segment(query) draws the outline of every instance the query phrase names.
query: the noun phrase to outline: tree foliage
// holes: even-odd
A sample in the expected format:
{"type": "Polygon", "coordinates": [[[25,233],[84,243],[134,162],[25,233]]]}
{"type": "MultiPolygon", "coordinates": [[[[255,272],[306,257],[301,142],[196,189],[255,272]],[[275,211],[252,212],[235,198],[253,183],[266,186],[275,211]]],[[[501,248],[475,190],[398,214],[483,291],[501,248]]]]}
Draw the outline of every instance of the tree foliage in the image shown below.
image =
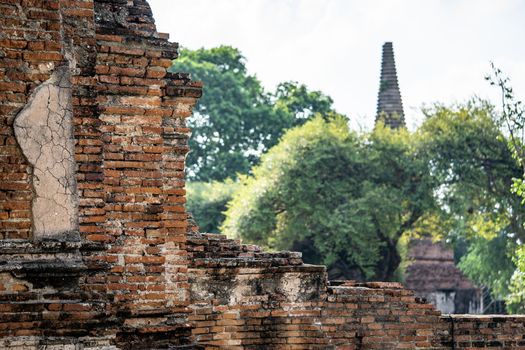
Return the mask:
{"type": "Polygon", "coordinates": [[[501,103],[502,111],[498,114],[494,114],[494,120],[500,128],[504,129],[508,135],[507,140],[508,147],[511,151],[514,158],[522,168],[522,173],[525,174],[525,109],[522,102],[516,98],[508,77],[505,76],[501,70],[491,63],[492,73],[486,76],[486,78],[492,86],[496,86],[500,89],[501,95],[501,103]]]}
{"type": "Polygon", "coordinates": [[[225,218],[224,213],[227,209],[226,205],[231,199],[235,190],[238,188],[238,183],[229,179],[222,182],[215,181],[211,182],[188,182],[187,187],[187,210],[191,213],[198,224],[201,232],[206,232],[215,233],[219,232],[219,228],[225,218]]]}
{"type": "Polygon", "coordinates": [[[191,151],[187,159],[188,179],[200,181],[222,180],[228,178],[235,178],[237,173],[248,173],[251,167],[258,162],[259,155],[275,144],[286,129],[301,124],[316,112],[327,113],[332,110],[332,100],[321,92],[308,90],[305,86],[292,82],[281,83],[274,94],[265,91],[257,77],[248,73],[245,60],[240,51],[228,46],[221,46],[216,48],[192,50],[183,49],[179,59],[175,61],[171,70],[189,72],[194,79],[204,81],[205,91],[190,122],[193,132],[190,142],[191,151]]]}
{"type": "Polygon", "coordinates": [[[502,300],[509,294],[509,281],[516,267],[512,261],[513,245],[503,233],[501,233],[492,238],[476,237],[469,239],[468,244],[467,253],[462,256],[458,266],[468,277],[479,285],[490,287],[491,295],[496,298],[502,300]]]}
{"type": "Polygon", "coordinates": [[[402,233],[418,219],[426,206],[432,203],[431,193],[424,180],[425,164],[413,157],[414,150],[406,131],[397,132],[379,125],[372,134],[362,137],[349,131],[346,120],[339,116],[324,119],[319,116],[303,125],[288,132],[282,139],[280,143],[263,156],[261,164],[253,169],[253,176],[242,177],[242,185],[228,206],[223,232],[274,249],[304,248],[305,260],[312,263],[323,263],[338,271],[336,277],[391,280],[400,260],[396,245],[402,233]]]}
{"type": "MultiPolygon", "coordinates": [[[[501,93],[501,105],[502,109],[500,113],[495,115],[494,121],[507,133],[507,145],[517,163],[521,168],[521,174],[513,178],[512,191],[523,199],[521,204],[525,204],[525,108],[522,102],[516,98],[508,77],[506,77],[500,69],[491,64],[492,68],[492,73],[486,77],[490,84],[499,88],[501,93]]],[[[506,299],[509,311],[525,313],[525,249],[523,245],[525,242],[525,235],[521,234],[515,238],[518,245],[515,249],[513,256],[513,260],[516,265],[516,268],[512,276],[509,288],[510,292],[506,299]]]]}
{"type": "Polygon", "coordinates": [[[454,244],[466,242],[467,248],[465,253],[459,257],[459,267],[473,280],[479,284],[489,286],[496,297],[501,298],[509,293],[508,284],[515,267],[512,259],[519,237],[524,237],[525,233],[521,224],[525,213],[518,197],[509,191],[513,178],[520,175],[520,168],[513,158],[506,145],[506,139],[494,121],[495,108],[483,101],[471,101],[465,104],[453,107],[436,106],[426,112],[427,118],[418,131],[421,140],[420,151],[430,165],[430,173],[436,185],[435,196],[439,202],[441,219],[446,223],[447,231],[444,237],[454,244]]]}
{"type": "Polygon", "coordinates": [[[449,107],[438,105],[424,111],[427,119],[413,135],[403,129],[392,130],[380,124],[371,133],[359,135],[348,130],[344,120],[339,117],[317,118],[287,133],[280,143],[263,156],[262,163],[253,169],[253,176],[243,176],[241,186],[228,206],[223,232],[274,249],[297,249],[303,251],[307,262],[328,264],[333,276],[362,279],[393,279],[401,258],[396,246],[402,235],[429,235],[446,240],[454,245],[466,244],[465,251],[458,257],[462,270],[477,282],[491,287],[496,295],[503,296],[509,292],[509,281],[515,269],[513,253],[524,232],[521,224],[524,212],[518,197],[508,191],[513,178],[522,173],[506,146],[505,140],[493,119],[494,108],[482,101],[471,101],[465,104],[449,107]]]}
{"type": "Polygon", "coordinates": [[[516,268],[514,272],[510,281],[509,291],[511,291],[506,298],[507,306],[508,310],[513,313],[517,313],[521,314],[525,313],[525,247],[523,243],[517,247],[513,259],[516,264],[516,268]]]}

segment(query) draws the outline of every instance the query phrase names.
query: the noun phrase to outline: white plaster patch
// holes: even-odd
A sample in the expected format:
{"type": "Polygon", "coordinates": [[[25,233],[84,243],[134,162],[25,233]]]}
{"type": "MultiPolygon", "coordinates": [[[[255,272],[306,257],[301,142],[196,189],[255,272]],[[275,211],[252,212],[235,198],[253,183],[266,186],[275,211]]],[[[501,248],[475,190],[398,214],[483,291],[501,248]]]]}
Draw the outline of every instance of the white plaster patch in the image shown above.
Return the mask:
{"type": "Polygon", "coordinates": [[[236,276],[235,280],[234,285],[235,286],[231,292],[229,300],[229,305],[233,305],[241,303],[246,297],[247,296],[251,294],[252,290],[251,286],[250,285],[246,280],[239,276],[236,276]]]}
{"type": "Polygon", "coordinates": [[[302,281],[300,273],[285,273],[280,280],[280,284],[279,289],[286,297],[287,301],[292,302],[296,302],[299,298],[301,294],[301,281],[302,281]]]}
{"type": "Polygon", "coordinates": [[[76,190],[73,129],[72,122],[71,87],[70,76],[68,67],[59,67],[46,82],[36,88],[23,110],[14,119],[14,129],[16,138],[25,156],[33,168],[33,178],[34,197],[32,205],[33,235],[35,239],[51,238],[78,230],[78,200],[76,190]]]}

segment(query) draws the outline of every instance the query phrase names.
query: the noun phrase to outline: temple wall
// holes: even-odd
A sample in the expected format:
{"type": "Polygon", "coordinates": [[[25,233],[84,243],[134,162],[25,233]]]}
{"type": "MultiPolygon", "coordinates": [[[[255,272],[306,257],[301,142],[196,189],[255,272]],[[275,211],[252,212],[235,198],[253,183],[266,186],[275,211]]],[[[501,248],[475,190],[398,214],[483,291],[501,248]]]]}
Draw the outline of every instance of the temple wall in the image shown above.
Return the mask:
{"type": "Polygon", "coordinates": [[[525,316],[443,315],[423,299],[418,297],[398,283],[384,282],[328,282],[325,267],[304,264],[299,254],[290,252],[266,253],[256,246],[246,245],[221,235],[192,233],[188,234],[187,247],[190,262],[189,273],[192,312],[190,319],[194,325],[193,333],[195,341],[208,349],[438,349],[479,349],[487,347],[498,347],[508,349],[521,349],[525,347],[525,316]]]}
{"type": "Polygon", "coordinates": [[[151,10],[145,0],[0,0],[0,349],[104,350],[133,349],[448,349],[493,347],[524,348],[525,317],[492,317],[441,316],[433,307],[395,283],[328,283],[324,266],[304,265],[298,252],[265,253],[259,248],[215,235],[202,235],[189,226],[185,206],[184,164],[190,132],[185,123],[202,92],[200,83],[192,82],[187,75],[166,73],[172,59],[177,58],[177,45],[168,41],[167,35],[156,32],[151,10]]]}
{"type": "Polygon", "coordinates": [[[201,92],[201,85],[190,81],[185,74],[168,74],[167,69],[177,54],[177,45],[168,42],[167,35],[157,33],[149,6],[145,1],[109,0],[101,1],[83,0],[5,0],[0,2],[0,59],[0,239],[0,348],[102,348],[103,344],[126,349],[182,345],[191,343],[188,319],[189,291],[185,245],[186,224],[184,178],[184,163],[190,131],[184,123],[201,92]]]}

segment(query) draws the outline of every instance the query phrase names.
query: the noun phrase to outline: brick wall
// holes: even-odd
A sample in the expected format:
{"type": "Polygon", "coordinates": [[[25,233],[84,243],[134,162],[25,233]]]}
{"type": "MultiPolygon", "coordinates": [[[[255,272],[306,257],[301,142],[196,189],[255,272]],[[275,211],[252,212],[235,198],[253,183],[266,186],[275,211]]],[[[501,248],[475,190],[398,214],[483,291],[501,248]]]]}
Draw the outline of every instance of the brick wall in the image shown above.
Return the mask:
{"type": "Polygon", "coordinates": [[[205,345],[207,349],[229,348],[234,349],[373,349],[415,348],[448,349],[450,330],[440,318],[440,313],[397,283],[370,283],[360,284],[349,282],[327,283],[325,267],[304,265],[298,255],[286,252],[271,254],[261,252],[257,247],[243,245],[219,235],[190,234],[188,241],[188,251],[191,257],[190,274],[193,312],[190,319],[196,324],[193,333],[197,342],[205,345]]]}
{"type": "Polygon", "coordinates": [[[467,349],[471,350],[489,348],[520,349],[525,349],[525,316],[514,316],[492,315],[483,316],[477,315],[451,315],[443,317],[444,321],[448,324],[451,334],[450,342],[453,349],[467,349]]]}
{"type": "Polygon", "coordinates": [[[493,318],[443,317],[432,307],[395,283],[328,283],[324,266],[304,265],[298,252],[267,253],[258,248],[219,235],[201,234],[189,222],[185,211],[184,164],[190,132],[185,123],[201,93],[201,86],[184,74],[169,74],[166,70],[177,55],[177,44],[168,42],[166,34],[157,33],[149,5],[143,0],[0,0],[0,349],[181,349],[185,348],[234,349],[442,349],[488,347],[523,348],[524,317],[493,318]],[[39,116],[33,105],[42,86],[62,88],[68,99],[61,107],[71,114],[71,128],[74,154],[61,154],[74,160],[73,200],[72,229],[39,236],[35,231],[35,219],[45,222],[54,218],[35,218],[33,207],[43,188],[36,189],[35,166],[20,145],[24,134],[15,134],[17,117],[23,112],[39,116]],[[53,80],[58,72],[62,72],[67,82],[53,80]]]}
{"type": "Polygon", "coordinates": [[[94,205],[87,206],[97,212],[85,219],[87,239],[108,243],[112,246],[103,256],[113,265],[111,272],[100,277],[97,282],[109,288],[114,298],[113,306],[128,314],[124,322],[125,330],[118,335],[123,339],[147,332],[154,337],[180,337],[180,332],[187,330],[186,317],[188,300],[186,273],[187,260],[184,249],[186,226],[184,178],[184,165],[189,129],[185,127],[185,118],[191,114],[191,108],[201,93],[200,85],[192,83],[185,75],[167,75],[166,69],[171,66],[171,59],[177,58],[177,46],[156,33],[149,7],[145,2],[136,0],[127,10],[127,27],[121,27],[122,10],[128,1],[96,2],[97,57],[96,61],[97,85],[98,129],[101,135],[94,138],[104,142],[100,147],[92,147],[92,153],[101,152],[104,167],[93,169],[93,184],[101,186],[89,190],[94,205]],[[101,200],[104,205],[99,212],[97,203],[101,200]]]}
{"type": "Polygon", "coordinates": [[[358,283],[349,281],[327,282],[324,267],[305,265],[296,253],[284,252],[270,254],[253,245],[244,245],[220,235],[189,233],[187,249],[190,257],[189,279],[191,287],[193,334],[197,343],[204,345],[206,349],[449,349],[473,349],[490,348],[525,349],[525,316],[442,315],[431,305],[397,283],[381,282],[358,283]]]}
{"type": "Polygon", "coordinates": [[[0,348],[81,343],[85,346],[119,345],[123,348],[143,348],[151,346],[183,345],[190,342],[190,326],[187,321],[189,299],[185,242],[186,224],[184,178],[184,164],[190,130],[184,124],[201,92],[201,84],[192,82],[185,74],[168,74],[166,70],[177,55],[177,45],[168,42],[167,35],[156,32],[150,8],[145,1],[93,0],[25,1],[0,1],[1,15],[0,111],[1,115],[0,155],[1,159],[0,198],[0,321],[0,348]],[[33,235],[31,206],[37,195],[33,189],[33,169],[18,145],[13,125],[15,117],[31,100],[37,87],[48,81],[60,65],[68,67],[73,88],[71,92],[78,206],[78,231],[55,235],[52,239],[41,240],[33,235]]]}
{"type": "Polygon", "coordinates": [[[24,106],[31,91],[42,82],[48,79],[55,66],[63,59],[60,30],[59,0],[46,2],[5,0],[0,3],[0,24],[2,28],[0,39],[0,166],[1,170],[0,195],[0,237],[6,239],[26,239],[30,237],[31,222],[30,217],[31,199],[31,192],[30,169],[15,139],[12,123],[15,114],[24,106]]]}

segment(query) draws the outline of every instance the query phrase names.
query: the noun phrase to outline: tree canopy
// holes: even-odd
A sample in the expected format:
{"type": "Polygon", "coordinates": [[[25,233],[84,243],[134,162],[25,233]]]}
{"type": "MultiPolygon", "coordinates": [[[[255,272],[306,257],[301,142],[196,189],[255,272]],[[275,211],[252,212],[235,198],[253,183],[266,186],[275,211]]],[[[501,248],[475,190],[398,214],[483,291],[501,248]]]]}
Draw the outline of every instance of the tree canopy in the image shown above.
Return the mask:
{"type": "Polygon", "coordinates": [[[239,183],[229,179],[222,182],[215,181],[211,182],[189,182],[186,187],[187,189],[187,208],[197,222],[201,232],[215,233],[219,232],[220,226],[225,218],[224,213],[227,209],[226,205],[231,199],[235,191],[238,187],[239,183]]]}
{"type": "MultiPolygon", "coordinates": [[[[523,103],[515,97],[515,93],[510,85],[510,79],[504,75],[502,71],[491,64],[492,68],[492,73],[486,77],[490,84],[499,88],[501,95],[501,112],[494,115],[494,121],[507,133],[507,146],[513,157],[521,168],[521,172],[520,176],[513,177],[512,191],[522,198],[522,205],[525,204],[525,107],[523,103]]],[[[525,238],[523,234],[518,234],[514,239],[517,244],[512,257],[513,261],[517,266],[511,278],[509,288],[509,293],[506,299],[508,309],[513,312],[525,313],[525,250],[524,246],[525,238]]],[[[519,222],[523,225],[523,219],[519,222]]]]}
{"type": "Polygon", "coordinates": [[[401,234],[419,218],[427,205],[431,205],[432,199],[425,180],[425,164],[413,157],[413,148],[406,131],[395,132],[380,125],[366,138],[349,131],[345,118],[335,116],[326,120],[318,116],[304,125],[288,132],[282,139],[280,143],[263,156],[261,164],[253,169],[253,175],[242,178],[242,187],[236,192],[227,212],[222,232],[275,249],[288,249],[301,248],[307,262],[328,264],[332,269],[332,277],[392,280],[400,259],[396,246],[401,234]]]}
{"type": "Polygon", "coordinates": [[[318,117],[286,133],[280,143],[263,156],[261,164],[253,168],[253,175],[243,177],[240,186],[229,205],[222,229],[224,233],[274,249],[291,249],[303,251],[307,262],[328,264],[332,277],[392,280],[401,261],[398,244],[402,235],[430,235],[447,241],[456,248],[459,265],[467,275],[477,282],[491,287],[497,297],[505,297],[509,292],[509,282],[515,270],[514,252],[524,232],[521,222],[525,212],[518,197],[508,190],[513,178],[522,173],[506,146],[506,141],[493,119],[494,108],[481,101],[471,101],[465,104],[449,107],[438,105],[425,111],[426,119],[419,129],[411,134],[404,129],[392,130],[379,123],[371,133],[359,134],[349,131],[345,120],[337,116],[326,118],[318,117]]]}
{"type": "Polygon", "coordinates": [[[278,142],[279,138],[286,129],[303,123],[316,113],[328,113],[332,111],[332,99],[318,91],[310,91],[306,86],[293,82],[281,83],[273,93],[267,92],[256,77],[247,72],[245,59],[239,50],[228,46],[221,46],[213,49],[181,50],[180,58],[174,62],[171,70],[190,72],[194,80],[202,80],[205,85],[205,91],[190,121],[193,133],[190,143],[191,151],[187,160],[188,179],[200,181],[222,180],[228,178],[235,178],[237,173],[248,173],[253,165],[257,164],[260,155],[278,142]]]}
{"type": "Polygon", "coordinates": [[[431,176],[435,183],[435,197],[439,201],[441,226],[444,231],[444,237],[456,247],[466,246],[465,251],[458,252],[459,267],[473,280],[481,285],[489,286],[495,297],[504,298],[509,292],[509,281],[514,271],[515,267],[512,257],[519,240],[525,238],[522,224],[525,211],[518,197],[510,192],[513,177],[520,176],[521,171],[507,147],[505,138],[494,121],[494,108],[483,101],[471,101],[451,108],[439,105],[425,112],[427,118],[418,131],[421,156],[427,159],[431,176]]]}

